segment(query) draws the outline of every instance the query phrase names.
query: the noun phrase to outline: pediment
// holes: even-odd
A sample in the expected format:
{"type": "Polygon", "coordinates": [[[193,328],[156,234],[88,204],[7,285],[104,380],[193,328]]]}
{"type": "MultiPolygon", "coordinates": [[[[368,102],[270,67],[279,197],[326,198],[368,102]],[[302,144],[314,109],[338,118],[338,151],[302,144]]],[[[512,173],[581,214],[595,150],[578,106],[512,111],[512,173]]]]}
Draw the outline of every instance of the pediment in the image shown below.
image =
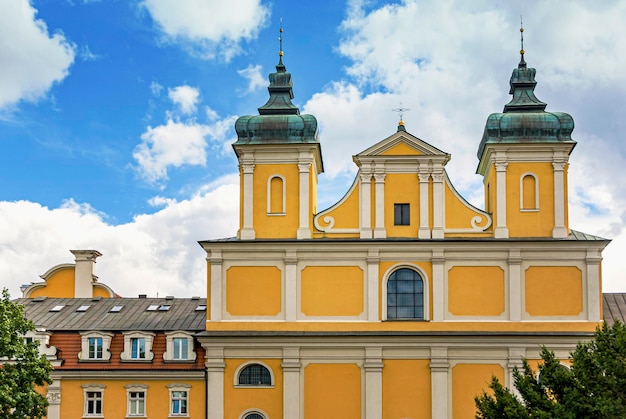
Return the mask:
{"type": "Polygon", "coordinates": [[[357,159],[366,157],[385,156],[404,156],[413,155],[449,157],[449,154],[444,152],[422,140],[405,131],[399,131],[354,156],[357,159]]]}

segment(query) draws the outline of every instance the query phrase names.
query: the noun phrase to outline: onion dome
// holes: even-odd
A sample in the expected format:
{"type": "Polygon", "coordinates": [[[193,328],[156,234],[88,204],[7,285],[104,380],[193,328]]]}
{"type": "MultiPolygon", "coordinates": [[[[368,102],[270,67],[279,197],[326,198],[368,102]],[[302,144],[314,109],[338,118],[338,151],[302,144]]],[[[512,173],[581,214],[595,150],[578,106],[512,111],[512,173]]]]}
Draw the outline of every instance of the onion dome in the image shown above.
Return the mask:
{"type": "Polygon", "coordinates": [[[293,95],[291,74],[287,72],[282,60],[282,45],[279,54],[279,61],[276,67],[276,72],[269,74],[270,85],[268,89],[270,97],[264,105],[258,108],[259,115],[243,116],[237,119],[235,126],[238,138],[234,145],[249,144],[276,144],[299,143],[318,143],[318,127],[316,118],[311,115],[301,115],[299,109],[291,102],[293,95]]]}
{"type": "MultiPolygon", "coordinates": [[[[561,112],[545,112],[546,104],[535,97],[534,90],[537,83],[535,80],[536,69],[527,67],[524,57],[523,42],[522,37],[521,61],[513,71],[510,81],[510,93],[513,97],[510,102],[505,105],[502,113],[493,113],[488,117],[481,142],[478,151],[478,158],[481,159],[486,145],[500,143],[543,143],[566,142],[575,143],[570,136],[575,126],[573,119],[569,114],[561,112]]],[[[523,27],[519,30],[523,33],[523,27]]]]}

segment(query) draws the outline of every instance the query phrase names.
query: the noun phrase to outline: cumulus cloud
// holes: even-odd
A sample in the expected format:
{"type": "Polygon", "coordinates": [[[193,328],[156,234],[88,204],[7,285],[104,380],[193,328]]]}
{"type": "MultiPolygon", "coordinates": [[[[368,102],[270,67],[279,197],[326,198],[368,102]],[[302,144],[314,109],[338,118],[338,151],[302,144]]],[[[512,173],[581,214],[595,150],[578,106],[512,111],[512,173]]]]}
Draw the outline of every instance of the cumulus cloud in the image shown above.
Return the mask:
{"type": "Polygon", "coordinates": [[[262,72],[262,65],[250,65],[244,69],[238,70],[237,73],[244,78],[248,80],[248,85],[247,92],[253,92],[257,90],[266,86],[267,84],[266,78],[262,72]]]}
{"type": "Polygon", "coordinates": [[[0,202],[0,271],[0,276],[13,297],[20,296],[19,285],[42,281],[35,275],[25,277],[24,272],[37,272],[41,274],[57,264],[74,262],[69,249],[95,249],[103,253],[95,268],[100,281],[110,286],[121,295],[131,297],[140,293],[183,296],[206,295],[206,271],[205,254],[196,241],[234,236],[236,234],[239,187],[238,176],[232,173],[205,187],[188,199],[162,202],[163,208],[156,213],[138,215],[130,224],[110,225],[103,216],[88,205],[69,201],[58,208],[48,208],[29,201],[0,202]]]}
{"type": "Polygon", "coordinates": [[[183,85],[172,89],[168,89],[168,95],[169,97],[179,109],[182,114],[194,114],[197,110],[196,106],[199,101],[200,94],[198,89],[187,85],[183,85]]]}
{"type": "Polygon", "coordinates": [[[198,54],[206,58],[212,58],[217,55],[222,56],[227,61],[241,52],[241,42],[256,38],[260,29],[265,26],[270,13],[268,7],[262,5],[260,0],[211,1],[199,0],[181,0],[174,2],[167,0],[143,0],[142,4],[163,33],[169,40],[182,43],[190,47],[190,51],[198,54]]]}
{"type": "Polygon", "coordinates": [[[50,34],[44,21],[36,18],[37,10],[30,5],[29,0],[4,0],[0,2],[2,10],[0,14],[0,45],[0,62],[2,66],[0,73],[0,109],[13,105],[22,100],[34,101],[44,96],[54,84],[62,81],[69,73],[69,68],[75,60],[76,48],[61,32],[50,34]]]}

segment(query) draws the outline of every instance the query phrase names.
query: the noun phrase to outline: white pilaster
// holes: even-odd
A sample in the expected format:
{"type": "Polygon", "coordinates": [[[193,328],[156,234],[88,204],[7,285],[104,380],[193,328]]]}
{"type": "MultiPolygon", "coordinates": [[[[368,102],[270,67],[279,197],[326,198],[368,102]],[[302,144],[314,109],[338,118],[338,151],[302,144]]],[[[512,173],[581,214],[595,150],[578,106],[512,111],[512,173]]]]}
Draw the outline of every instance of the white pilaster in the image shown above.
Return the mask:
{"type": "Polygon", "coordinates": [[[498,156],[495,164],[496,172],[496,215],[497,223],[494,235],[497,238],[509,238],[509,233],[507,225],[507,217],[506,215],[507,211],[506,188],[506,170],[508,163],[504,160],[506,157],[498,156]]]}
{"type": "Polygon", "coordinates": [[[432,266],[432,275],[433,299],[432,303],[433,311],[433,321],[444,321],[444,315],[445,300],[444,289],[444,263],[445,261],[443,249],[433,249],[431,258],[432,266]]]}
{"type": "Polygon", "coordinates": [[[369,249],[367,259],[367,315],[368,321],[379,321],[379,288],[378,283],[380,258],[378,249],[369,249]]]}
{"type": "Polygon", "coordinates": [[[243,240],[251,240],[255,238],[255,231],[253,225],[253,177],[254,167],[253,158],[244,155],[241,160],[241,169],[243,176],[243,210],[242,208],[243,216],[243,224],[238,237],[243,240]]]}
{"type": "Polygon", "coordinates": [[[285,313],[285,321],[292,322],[296,321],[297,315],[297,255],[295,251],[287,251],[284,260],[286,269],[285,270],[285,313]]]}
{"type": "Polygon", "coordinates": [[[299,170],[299,227],[297,231],[297,239],[311,239],[310,218],[312,216],[312,212],[310,208],[310,182],[309,182],[311,163],[309,162],[299,162],[298,166],[299,170]]]}
{"type": "Polygon", "coordinates": [[[567,238],[567,230],[565,226],[565,193],[564,170],[566,163],[564,158],[555,156],[553,163],[554,191],[554,219],[553,238],[567,238]]]}
{"type": "Polygon", "coordinates": [[[369,172],[363,172],[360,176],[360,212],[360,238],[372,238],[371,217],[371,182],[372,174],[369,172]]]}
{"type": "Polygon", "coordinates": [[[515,368],[522,372],[523,364],[523,360],[526,356],[526,352],[525,348],[510,347],[509,349],[507,365],[507,374],[505,377],[505,381],[504,385],[507,387],[521,400],[521,395],[515,387],[514,375],[513,374],[515,368]]]}
{"type": "Polygon", "coordinates": [[[206,352],[206,360],[205,364],[207,372],[207,419],[224,419],[224,374],[225,366],[223,348],[205,348],[206,352]]]}
{"type": "Polygon", "coordinates": [[[210,271],[211,275],[210,286],[210,301],[211,305],[210,310],[210,321],[214,322],[222,320],[222,284],[223,280],[222,275],[222,258],[221,251],[212,249],[210,256],[206,258],[210,265],[210,271]]]}
{"type": "Polygon", "coordinates": [[[61,379],[55,378],[51,384],[47,387],[47,391],[46,398],[49,404],[47,410],[47,419],[60,419],[61,389],[61,379]]]}
{"type": "Polygon", "coordinates": [[[509,321],[521,321],[522,308],[521,306],[522,302],[521,277],[521,257],[519,249],[511,249],[509,252],[508,262],[509,278],[509,321]]]}
{"type": "Polygon", "coordinates": [[[431,374],[431,390],[432,412],[432,419],[448,419],[450,407],[449,398],[449,372],[450,366],[448,358],[448,347],[431,347],[431,360],[430,364],[431,374]]]}
{"type": "Polygon", "coordinates": [[[300,410],[300,385],[301,365],[299,352],[299,348],[284,347],[283,350],[283,361],[281,364],[283,371],[283,417],[297,419],[301,417],[300,410]]]}
{"type": "Polygon", "coordinates": [[[588,320],[594,322],[599,322],[601,318],[601,307],[600,270],[601,256],[596,251],[588,250],[586,258],[587,274],[587,306],[588,320]]]}
{"type": "Polygon", "coordinates": [[[384,193],[385,189],[385,179],[386,175],[383,173],[377,173],[374,175],[375,183],[375,221],[374,238],[386,238],[385,219],[384,215],[385,197],[384,193]]]}
{"type": "Polygon", "coordinates": [[[71,252],[75,257],[74,298],[89,298],[93,297],[93,283],[96,278],[94,274],[96,259],[102,254],[95,250],[71,250],[71,252]]]}
{"type": "Polygon", "coordinates": [[[419,179],[420,209],[420,222],[418,232],[418,238],[423,239],[427,239],[431,237],[429,222],[429,183],[430,175],[427,171],[423,171],[424,169],[420,168],[420,172],[418,175],[419,179]]]}
{"type": "Polygon", "coordinates": [[[441,168],[431,174],[433,181],[433,221],[432,238],[439,239],[444,237],[445,204],[444,183],[443,166],[441,168]]]}
{"type": "Polygon", "coordinates": [[[366,347],[364,367],[365,373],[365,419],[382,419],[382,371],[383,367],[382,354],[382,348],[378,347],[366,347]]]}

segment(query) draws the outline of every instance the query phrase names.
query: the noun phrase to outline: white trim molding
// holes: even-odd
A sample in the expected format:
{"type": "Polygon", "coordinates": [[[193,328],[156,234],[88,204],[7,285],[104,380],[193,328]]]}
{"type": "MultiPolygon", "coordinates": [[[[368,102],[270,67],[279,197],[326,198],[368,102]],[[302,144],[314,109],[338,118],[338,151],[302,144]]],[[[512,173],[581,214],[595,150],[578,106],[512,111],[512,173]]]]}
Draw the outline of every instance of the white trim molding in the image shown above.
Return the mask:
{"type": "MultiPolygon", "coordinates": [[[[412,270],[419,274],[423,283],[423,319],[413,319],[416,321],[426,321],[430,320],[429,283],[430,281],[426,273],[422,268],[415,264],[409,263],[399,263],[390,267],[383,275],[381,287],[381,302],[382,308],[381,313],[383,321],[387,321],[387,283],[391,275],[396,271],[404,268],[412,270]]],[[[403,321],[406,319],[400,319],[398,321],[403,321]]],[[[395,319],[388,321],[396,321],[395,319]]]]}
{"type": "Polygon", "coordinates": [[[267,184],[267,215],[276,216],[281,216],[286,215],[286,182],[285,177],[279,174],[273,174],[268,177],[267,184]],[[272,191],[271,184],[273,179],[280,179],[282,188],[281,202],[282,204],[280,212],[273,212],[271,205],[273,196],[272,191]]]}
{"type": "Polygon", "coordinates": [[[539,178],[535,173],[531,172],[524,172],[520,177],[520,211],[525,212],[539,211],[539,178]],[[535,186],[534,191],[534,205],[532,208],[528,208],[524,207],[524,200],[525,196],[524,194],[525,190],[524,185],[524,179],[527,177],[533,177],[535,186]]]}

